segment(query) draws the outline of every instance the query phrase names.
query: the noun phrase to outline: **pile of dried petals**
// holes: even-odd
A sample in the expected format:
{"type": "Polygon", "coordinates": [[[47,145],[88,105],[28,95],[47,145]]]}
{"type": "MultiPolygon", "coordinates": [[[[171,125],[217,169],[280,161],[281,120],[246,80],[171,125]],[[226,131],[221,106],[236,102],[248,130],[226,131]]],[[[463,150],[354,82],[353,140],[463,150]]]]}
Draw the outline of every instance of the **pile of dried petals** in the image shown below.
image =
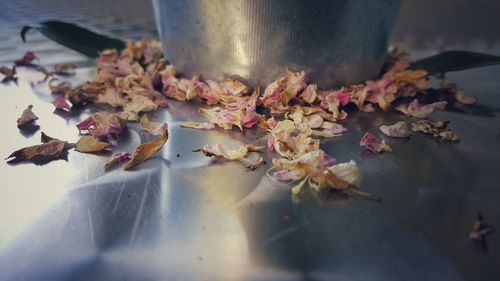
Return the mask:
{"type": "MultiPolygon", "coordinates": [[[[267,131],[267,146],[270,153],[275,153],[278,157],[273,159],[274,179],[299,183],[291,189],[293,193],[300,193],[307,184],[312,190],[332,189],[370,196],[358,189],[362,176],[355,162],[340,163],[320,149],[320,139],[341,136],[347,129],[337,122],[346,118],[348,114],[346,108],[353,105],[362,112],[373,112],[376,106],[386,112],[395,104],[394,108],[410,117],[423,118],[435,111],[444,109],[447,102],[441,101],[430,104],[421,104],[419,98],[429,87],[427,82],[428,76],[424,70],[409,70],[408,56],[404,53],[393,53],[384,75],[378,80],[342,87],[336,90],[319,90],[316,84],[307,84],[305,72],[286,71],[284,76],[279,78],[266,87],[261,96],[259,87],[252,89],[235,79],[226,79],[222,81],[203,80],[198,75],[189,79],[178,76],[175,67],[162,58],[160,43],[143,40],[137,42],[130,42],[120,54],[115,50],[107,50],[102,52],[96,62],[96,78],[74,87],[66,81],[55,85],[55,79],[48,82],[52,92],[60,95],[54,103],[56,107],[70,110],[71,106],[88,103],[105,104],[115,108],[114,112],[98,112],[78,124],[78,130],[90,134],[80,140],[79,150],[83,152],[95,152],[110,149],[107,140],[109,136],[118,137],[125,128],[127,121],[140,121],[141,127],[146,131],[160,136],[156,140],[140,145],[132,156],[127,152],[116,153],[106,162],[106,168],[117,163],[128,161],[124,165],[125,170],[146,160],[159,151],[168,138],[167,124],[151,123],[145,115],[140,119],[141,114],[153,111],[160,107],[168,107],[167,98],[182,101],[197,101],[214,107],[200,108],[199,112],[207,118],[207,122],[186,122],[181,127],[205,130],[212,130],[217,126],[227,130],[237,127],[241,130],[258,126],[267,131]]],[[[247,156],[263,149],[248,143],[233,151],[220,144],[205,145],[200,151],[208,156],[240,161],[250,168],[255,168],[263,161],[259,155],[249,160],[247,156]]],[[[459,138],[437,124],[421,120],[413,124],[411,130],[405,122],[381,127],[382,132],[391,137],[407,137],[414,131],[420,131],[447,139],[454,140],[459,138]]],[[[359,143],[377,153],[391,150],[384,140],[367,133],[359,143]]],[[[475,99],[467,98],[453,86],[455,101],[471,103],[475,99]]],[[[72,67],[62,68],[46,74],[51,75],[73,71],[72,67]]],[[[37,57],[30,54],[19,62],[28,64],[37,57]]],[[[15,72],[5,68],[1,71],[11,80],[15,72]]]]}

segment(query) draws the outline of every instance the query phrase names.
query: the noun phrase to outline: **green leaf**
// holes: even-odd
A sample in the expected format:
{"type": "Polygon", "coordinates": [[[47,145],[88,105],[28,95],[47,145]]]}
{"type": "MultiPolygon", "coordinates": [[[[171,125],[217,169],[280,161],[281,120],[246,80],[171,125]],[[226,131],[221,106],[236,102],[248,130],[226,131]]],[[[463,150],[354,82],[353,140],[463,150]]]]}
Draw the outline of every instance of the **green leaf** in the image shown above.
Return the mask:
{"type": "Polygon", "coordinates": [[[445,51],[445,52],[426,58],[417,61],[411,64],[410,69],[422,69],[427,71],[431,75],[438,73],[442,73],[463,70],[491,65],[500,64],[500,57],[492,55],[465,51],[445,51]]]}
{"type": "Polygon", "coordinates": [[[116,49],[120,52],[125,47],[125,43],[121,40],[102,35],[78,26],[74,24],[58,21],[44,21],[34,25],[27,25],[23,27],[20,34],[24,42],[26,39],[26,34],[29,30],[34,29],[38,31],[50,39],[62,45],[88,56],[95,58],[99,56],[99,52],[108,49],[116,49]]]}

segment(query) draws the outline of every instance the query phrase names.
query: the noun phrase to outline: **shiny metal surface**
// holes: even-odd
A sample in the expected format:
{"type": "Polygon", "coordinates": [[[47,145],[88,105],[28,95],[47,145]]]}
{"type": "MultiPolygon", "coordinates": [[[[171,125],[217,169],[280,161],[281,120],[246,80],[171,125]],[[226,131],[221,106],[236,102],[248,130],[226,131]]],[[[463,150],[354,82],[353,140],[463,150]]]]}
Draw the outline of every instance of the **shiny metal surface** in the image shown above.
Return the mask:
{"type": "Polygon", "coordinates": [[[323,87],[330,87],[374,78],[380,71],[387,48],[389,36],[397,17],[401,0],[316,0],[312,1],[292,0],[189,0],[185,1],[165,0],[154,0],[155,13],[166,56],[181,71],[189,76],[201,74],[204,78],[221,79],[227,76],[236,76],[253,84],[268,84],[287,67],[294,70],[305,70],[311,79],[323,87]]]}
{"type": "MultiPolygon", "coordinates": [[[[486,221],[498,229],[500,219],[499,190],[500,144],[500,97],[500,66],[448,74],[448,80],[456,82],[470,95],[478,96],[481,103],[470,113],[440,112],[432,116],[434,120],[451,120],[450,126],[460,134],[462,141],[457,144],[440,143],[419,134],[408,140],[390,140],[394,153],[375,156],[365,155],[357,144],[365,130],[376,133],[378,125],[401,119],[400,114],[352,114],[347,121],[348,132],[342,137],[324,141],[321,147],[340,161],[354,159],[363,171],[364,180],[360,188],[384,197],[381,203],[339,196],[324,198],[309,197],[294,203],[286,186],[277,185],[265,176],[266,167],[247,172],[239,163],[214,163],[200,154],[190,151],[206,143],[227,142],[261,142],[262,133],[258,130],[205,132],[179,128],[184,120],[203,120],[196,111],[199,105],[171,102],[170,109],[157,111],[150,119],[169,122],[171,137],[156,157],[131,171],[116,169],[106,173],[102,169],[106,157],[69,152],[68,161],[60,160],[41,166],[22,164],[11,166],[0,160],[0,280],[390,280],[457,280],[486,281],[499,279],[500,247],[498,232],[489,236],[486,251],[471,244],[468,235],[477,212],[482,212],[486,221]]],[[[29,84],[41,78],[37,73],[19,69],[20,86],[0,84],[0,156],[5,157],[18,148],[38,143],[40,131],[68,141],[77,141],[78,133],[74,125],[97,108],[86,108],[72,116],[54,114],[47,86],[29,84]],[[33,104],[41,129],[33,134],[23,134],[17,129],[15,121],[27,104],[33,104]]],[[[412,25],[402,25],[397,30],[407,30],[397,39],[408,43],[416,56],[426,55],[445,48],[465,49],[500,54],[500,37],[490,37],[465,37],[452,34],[456,41],[411,32],[412,25]]],[[[42,65],[74,59],[84,66],[92,63],[74,53],[64,52],[42,38],[15,48],[8,42],[18,42],[10,37],[0,42],[0,59],[9,61],[23,54],[24,48],[42,48],[40,55],[42,65]]],[[[122,140],[118,142],[116,150],[131,150],[145,138],[133,123],[122,140]]],[[[426,14],[417,1],[402,7],[405,21],[414,14],[426,14]]],[[[93,75],[92,68],[82,67],[72,81],[83,81],[93,75]]],[[[17,38],[16,29],[10,31],[17,38]]]]}

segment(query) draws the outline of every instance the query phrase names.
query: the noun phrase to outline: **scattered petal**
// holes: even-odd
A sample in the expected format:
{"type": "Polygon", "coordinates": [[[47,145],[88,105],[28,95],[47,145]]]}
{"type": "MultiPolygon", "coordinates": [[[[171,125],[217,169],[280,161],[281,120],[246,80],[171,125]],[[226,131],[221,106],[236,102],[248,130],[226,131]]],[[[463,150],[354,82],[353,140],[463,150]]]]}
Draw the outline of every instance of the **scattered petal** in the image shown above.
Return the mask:
{"type": "Polygon", "coordinates": [[[51,94],[65,94],[72,89],[72,85],[70,82],[66,81],[64,81],[58,84],[56,84],[57,79],[54,78],[49,81],[48,85],[51,92],[51,94]]]}
{"type": "Polygon", "coordinates": [[[110,135],[119,135],[123,132],[126,127],[126,120],[123,113],[115,113],[101,112],[97,112],[87,118],[81,122],[76,125],[80,132],[83,131],[88,131],[88,133],[94,137],[98,137],[110,135]]]}
{"type": "Polygon", "coordinates": [[[131,154],[127,152],[121,152],[115,154],[108,159],[105,164],[105,170],[106,170],[115,165],[126,161],[130,159],[131,158],[131,154]]]}
{"type": "Polygon", "coordinates": [[[167,123],[151,122],[147,116],[147,114],[144,114],[140,121],[140,126],[143,130],[148,132],[154,135],[160,135],[164,133],[167,129],[168,127],[167,123]]]}
{"type": "Polygon", "coordinates": [[[27,51],[21,59],[15,60],[15,65],[18,66],[30,66],[34,65],[31,63],[38,58],[33,51],[27,51]]]}
{"type": "Polygon", "coordinates": [[[194,122],[188,121],[190,122],[184,122],[181,126],[181,127],[186,128],[198,129],[203,130],[211,130],[215,128],[215,126],[213,123],[205,122],[194,122]]]}
{"type": "Polygon", "coordinates": [[[370,133],[365,133],[360,142],[359,145],[377,154],[381,153],[382,152],[388,152],[392,151],[392,150],[388,144],[386,144],[384,139],[379,139],[372,134],[370,133]]]}
{"type": "Polygon", "coordinates": [[[414,99],[409,105],[401,104],[395,107],[395,109],[409,116],[420,118],[424,118],[434,112],[445,109],[447,102],[445,101],[437,102],[425,105],[420,104],[417,99],[414,99]]]}
{"type": "Polygon", "coordinates": [[[396,123],[391,125],[383,125],[379,128],[382,133],[390,137],[402,138],[406,138],[410,136],[412,132],[406,122],[402,121],[400,121],[396,123]]]}
{"type": "Polygon", "coordinates": [[[53,67],[53,73],[58,75],[69,76],[75,75],[75,73],[76,65],[75,65],[71,63],[62,63],[60,64],[55,64],[53,67]]]}
{"type": "Polygon", "coordinates": [[[204,108],[200,108],[199,111],[201,114],[207,117],[209,122],[213,123],[226,130],[230,130],[233,126],[237,126],[241,130],[243,130],[242,123],[243,118],[244,120],[245,114],[245,110],[241,109],[233,110],[223,109],[219,107],[215,107],[208,109],[204,108]]]}
{"type": "Polygon", "coordinates": [[[16,68],[14,65],[12,68],[4,67],[6,66],[1,66],[0,69],[0,74],[2,74],[5,76],[2,80],[1,82],[3,83],[7,83],[11,81],[14,81],[16,84],[18,78],[16,77],[17,71],[16,73],[16,68]]]}
{"type": "Polygon", "coordinates": [[[168,139],[168,129],[163,134],[156,139],[145,143],[136,148],[136,149],[131,160],[130,160],[123,165],[123,169],[127,170],[131,168],[140,164],[149,159],[153,156],[161,149],[168,139]]]}
{"type": "Polygon", "coordinates": [[[442,140],[446,140],[454,142],[458,142],[460,140],[458,135],[454,132],[446,128],[449,122],[449,121],[444,122],[438,121],[440,122],[432,122],[428,120],[424,119],[412,124],[412,131],[417,132],[422,132],[433,136],[437,138],[442,140]]]}
{"type": "Polygon", "coordinates": [[[200,151],[208,157],[222,157],[228,160],[237,160],[244,164],[248,169],[254,169],[263,162],[263,158],[255,154],[250,153],[260,151],[265,148],[262,146],[256,146],[249,144],[241,145],[237,150],[233,150],[229,149],[224,145],[220,144],[209,145],[207,144],[202,148],[194,151],[200,151]]]}
{"type": "Polygon", "coordinates": [[[31,105],[29,105],[23,112],[20,118],[17,119],[17,127],[21,127],[38,119],[38,118],[32,111],[33,106],[31,105]]]}
{"type": "Polygon", "coordinates": [[[84,153],[98,153],[103,152],[112,146],[111,145],[111,144],[106,142],[102,142],[96,139],[95,137],[91,136],[82,136],[77,142],[75,146],[75,150],[84,153]]]}
{"type": "Polygon", "coordinates": [[[131,99],[131,101],[124,105],[123,109],[128,115],[127,119],[130,120],[136,121],[139,119],[138,114],[141,112],[148,112],[156,110],[158,106],[154,103],[154,101],[147,97],[139,95],[134,95],[131,99]]]}
{"type": "Polygon", "coordinates": [[[459,90],[455,93],[455,97],[457,101],[463,104],[469,105],[476,104],[478,101],[479,100],[475,97],[466,97],[464,92],[463,90],[459,90]]]}
{"type": "Polygon", "coordinates": [[[52,103],[55,107],[56,109],[60,109],[69,111],[71,109],[71,105],[69,103],[65,98],[65,96],[60,96],[56,98],[52,103]]]}

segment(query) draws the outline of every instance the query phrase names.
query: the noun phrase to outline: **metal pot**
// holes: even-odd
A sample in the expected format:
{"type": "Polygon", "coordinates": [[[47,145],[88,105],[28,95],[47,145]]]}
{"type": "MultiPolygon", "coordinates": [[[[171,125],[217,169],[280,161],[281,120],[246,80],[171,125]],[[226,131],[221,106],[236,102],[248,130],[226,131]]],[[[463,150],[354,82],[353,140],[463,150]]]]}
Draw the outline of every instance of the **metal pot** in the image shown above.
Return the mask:
{"type": "Polygon", "coordinates": [[[189,76],[198,74],[211,79],[221,79],[228,76],[238,78],[251,84],[265,85],[283,74],[285,67],[294,70],[305,70],[310,80],[323,88],[327,88],[374,78],[380,71],[387,49],[388,39],[398,13],[401,1],[397,0],[205,0],[153,0],[158,28],[166,56],[178,69],[182,73],[189,76]]]}

